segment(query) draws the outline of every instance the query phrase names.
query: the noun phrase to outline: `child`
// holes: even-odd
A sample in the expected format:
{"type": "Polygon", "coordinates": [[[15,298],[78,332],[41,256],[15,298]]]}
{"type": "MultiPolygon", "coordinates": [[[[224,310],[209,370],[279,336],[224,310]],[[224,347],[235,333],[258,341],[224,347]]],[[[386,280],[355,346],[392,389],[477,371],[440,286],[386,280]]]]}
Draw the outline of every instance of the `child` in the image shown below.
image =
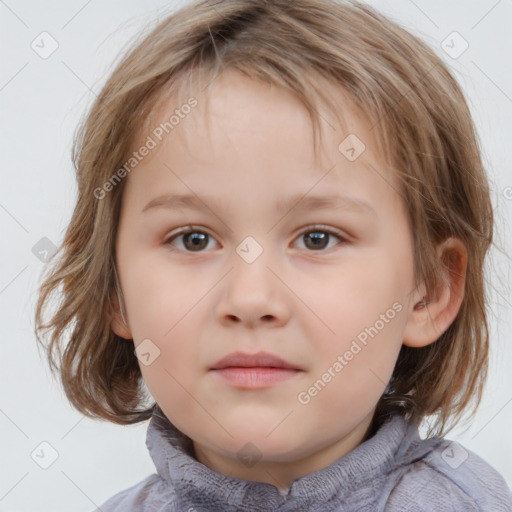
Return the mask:
{"type": "Polygon", "coordinates": [[[42,286],[36,314],[36,333],[49,333],[47,349],[52,370],[58,367],[68,399],[82,414],[126,425],[150,419],[146,443],[158,473],[112,497],[97,509],[104,512],[161,511],[512,511],[512,497],[503,477],[474,453],[442,438],[467,408],[480,402],[488,360],[483,263],[493,235],[493,210],[473,122],[461,89],[443,62],[427,45],[365,4],[328,0],[196,0],[167,18],[128,53],[109,78],[77,136],[73,153],[79,188],[77,204],[57,259],[42,286]],[[56,293],[62,298],[58,308],[45,323],[44,311],[56,293]],[[426,439],[419,438],[418,427],[426,420],[432,420],[426,439]],[[52,352],[59,348],[59,366],[52,352]]]}

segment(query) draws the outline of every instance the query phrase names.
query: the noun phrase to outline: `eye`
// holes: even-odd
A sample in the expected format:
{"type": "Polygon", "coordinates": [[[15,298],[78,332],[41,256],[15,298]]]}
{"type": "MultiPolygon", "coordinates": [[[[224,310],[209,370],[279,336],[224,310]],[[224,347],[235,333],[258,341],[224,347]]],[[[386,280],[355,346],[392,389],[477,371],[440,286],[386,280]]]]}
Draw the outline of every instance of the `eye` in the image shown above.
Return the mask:
{"type": "Polygon", "coordinates": [[[208,234],[191,226],[187,229],[184,229],[166,239],[163,245],[176,245],[172,242],[181,238],[182,242],[181,247],[177,248],[186,252],[200,252],[207,247],[209,240],[213,241],[213,238],[208,234]]]}
{"type": "MultiPolygon", "coordinates": [[[[191,226],[183,229],[169,237],[164,241],[164,245],[173,246],[184,252],[203,252],[204,249],[208,248],[209,242],[214,242],[213,237],[207,233],[191,226]],[[176,244],[175,241],[181,239],[181,244],[176,244]]],[[[305,249],[309,249],[318,252],[327,248],[333,237],[339,240],[338,244],[333,244],[331,247],[345,242],[345,239],[335,232],[322,226],[311,226],[299,235],[298,240],[304,239],[305,243],[305,249]]]]}
{"type": "Polygon", "coordinates": [[[328,247],[333,236],[341,242],[332,246],[338,245],[346,241],[338,234],[332,230],[328,229],[323,226],[313,226],[308,228],[308,230],[304,231],[299,235],[298,240],[304,240],[305,242],[306,249],[310,249],[314,251],[321,251],[328,247]]]}

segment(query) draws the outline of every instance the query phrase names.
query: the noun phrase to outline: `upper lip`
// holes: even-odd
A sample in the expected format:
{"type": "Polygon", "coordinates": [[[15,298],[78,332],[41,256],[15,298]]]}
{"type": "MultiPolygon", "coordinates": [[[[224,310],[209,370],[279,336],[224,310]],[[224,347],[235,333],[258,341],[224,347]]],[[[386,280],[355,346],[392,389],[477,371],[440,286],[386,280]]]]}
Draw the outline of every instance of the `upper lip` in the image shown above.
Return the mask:
{"type": "Polygon", "coordinates": [[[239,352],[235,352],[219,360],[211,369],[214,370],[230,367],[269,367],[295,369],[300,369],[295,365],[286,361],[279,357],[269,353],[263,352],[259,352],[255,354],[250,354],[239,352]]]}

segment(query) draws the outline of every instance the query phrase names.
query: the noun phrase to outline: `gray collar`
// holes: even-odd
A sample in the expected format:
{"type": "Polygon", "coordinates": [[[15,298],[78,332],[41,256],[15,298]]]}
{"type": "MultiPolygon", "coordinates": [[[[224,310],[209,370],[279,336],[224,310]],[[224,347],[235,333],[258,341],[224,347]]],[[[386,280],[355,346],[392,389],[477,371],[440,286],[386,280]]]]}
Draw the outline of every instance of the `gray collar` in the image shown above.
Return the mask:
{"type": "Polygon", "coordinates": [[[376,434],[349,453],[327,467],[295,480],[286,494],[282,495],[274,485],[228,477],[209,468],[194,458],[191,440],[174,426],[156,405],[148,427],[146,444],[163,484],[159,489],[180,506],[208,507],[210,511],[243,510],[267,512],[285,504],[294,504],[294,510],[307,510],[309,506],[327,503],[336,495],[350,494],[381,479],[398,466],[406,465],[420,458],[432,449],[432,444],[421,440],[416,427],[409,425],[401,416],[394,416],[378,429],[376,434]]]}

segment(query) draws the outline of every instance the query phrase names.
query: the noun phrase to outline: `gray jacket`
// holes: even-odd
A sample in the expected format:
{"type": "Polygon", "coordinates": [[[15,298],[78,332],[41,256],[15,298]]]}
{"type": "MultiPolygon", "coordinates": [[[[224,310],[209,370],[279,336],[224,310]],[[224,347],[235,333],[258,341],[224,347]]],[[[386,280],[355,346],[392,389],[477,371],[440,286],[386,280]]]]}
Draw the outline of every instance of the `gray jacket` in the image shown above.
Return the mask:
{"type": "Polygon", "coordinates": [[[441,439],[423,440],[419,437],[418,430],[396,415],[381,427],[376,434],[349,453],[322,470],[316,471],[294,481],[287,493],[283,495],[271,484],[243,480],[222,475],[199,462],[193,456],[190,439],[175,428],[157,406],[148,426],[146,443],[157,471],[141,482],[113,496],[94,512],[314,512],[448,512],[512,512],[512,494],[502,476],[482,459],[457,443],[441,439]]]}

